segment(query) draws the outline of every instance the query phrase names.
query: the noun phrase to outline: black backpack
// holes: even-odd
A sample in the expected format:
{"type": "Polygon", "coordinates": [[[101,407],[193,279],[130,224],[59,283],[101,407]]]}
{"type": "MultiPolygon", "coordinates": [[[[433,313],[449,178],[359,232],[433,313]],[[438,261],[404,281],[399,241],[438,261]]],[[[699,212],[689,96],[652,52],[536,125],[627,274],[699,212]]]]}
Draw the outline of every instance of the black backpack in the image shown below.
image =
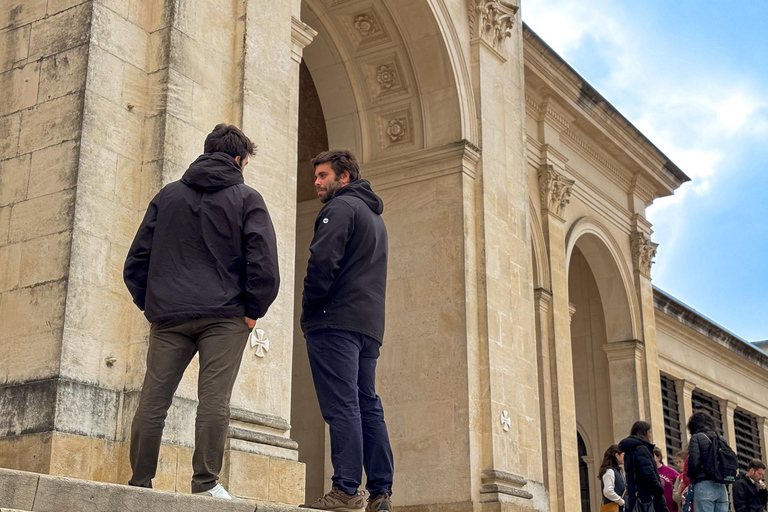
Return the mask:
{"type": "Polygon", "coordinates": [[[704,434],[711,442],[711,446],[707,455],[703,461],[703,468],[706,474],[714,481],[725,484],[733,484],[736,478],[738,471],[738,462],[736,454],[732,450],[723,436],[715,434],[713,438],[708,434],[704,434]]]}

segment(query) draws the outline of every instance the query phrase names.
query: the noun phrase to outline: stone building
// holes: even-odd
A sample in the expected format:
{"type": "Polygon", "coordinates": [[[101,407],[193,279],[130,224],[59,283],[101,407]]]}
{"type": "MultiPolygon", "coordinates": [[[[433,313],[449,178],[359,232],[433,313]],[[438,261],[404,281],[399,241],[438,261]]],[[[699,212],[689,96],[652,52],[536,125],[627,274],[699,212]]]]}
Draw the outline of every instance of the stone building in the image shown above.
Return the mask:
{"type": "MultiPolygon", "coordinates": [[[[766,454],[768,427],[768,356],[651,285],[651,264],[656,250],[645,209],[689,178],[521,21],[519,0],[10,0],[0,11],[0,242],[0,467],[123,484],[129,477],[126,436],[142,379],[148,327],[122,284],[122,263],[147,204],[161,186],[176,179],[201,151],[204,137],[217,122],[237,123],[260,147],[244,175],[265,197],[278,233],[283,285],[275,305],[260,323],[262,338],[248,350],[233,395],[231,424],[222,480],[235,495],[292,505],[322,493],[331,474],[326,430],[318,410],[298,320],[298,305],[314,217],[320,206],[313,193],[310,157],[327,148],[348,147],[359,155],[363,174],[383,198],[390,239],[387,334],[377,376],[396,458],[395,502],[405,511],[595,511],[600,507],[596,471],[604,448],[625,436],[638,417],[653,423],[657,443],[672,453],[687,441],[682,425],[694,406],[711,409],[741,454],[766,454]]],[[[189,492],[197,368],[193,362],[178,392],[167,423],[156,488],[189,492]]]]}

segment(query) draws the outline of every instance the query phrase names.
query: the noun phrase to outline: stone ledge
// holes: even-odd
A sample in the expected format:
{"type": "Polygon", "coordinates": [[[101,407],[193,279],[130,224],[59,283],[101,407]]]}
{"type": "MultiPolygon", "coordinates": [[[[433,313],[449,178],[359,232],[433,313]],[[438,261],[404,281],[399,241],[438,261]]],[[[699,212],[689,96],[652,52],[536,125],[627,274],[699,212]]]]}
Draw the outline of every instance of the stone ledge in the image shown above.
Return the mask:
{"type": "Polygon", "coordinates": [[[124,485],[97,482],[4,469],[0,469],[0,511],[23,510],[34,512],[161,512],[296,512],[307,509],[284,505],[245,501],[237,502],[212,498],[132,487],[124,485]]]}

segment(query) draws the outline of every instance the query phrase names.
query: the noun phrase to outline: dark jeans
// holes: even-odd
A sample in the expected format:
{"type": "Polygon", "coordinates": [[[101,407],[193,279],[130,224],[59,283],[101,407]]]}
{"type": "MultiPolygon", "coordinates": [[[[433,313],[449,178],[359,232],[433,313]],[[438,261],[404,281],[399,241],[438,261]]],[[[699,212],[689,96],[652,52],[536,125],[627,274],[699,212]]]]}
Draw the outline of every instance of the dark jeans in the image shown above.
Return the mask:
{"type": "Polygon", "coordinates": [[[199,352],[198,404],[195,428],[195,448],[192,461],[193,469],[191,492],[203,492],[216,486],[221,468],[229,421],[231,393],[237,376],[250,330],[242,317],[167,320],[151,326],[147,359],[147,368],[138,407],[132,423],[130,447],[130,461],[133,474],[128,485],[151,487],[156,472],[165,420],[175,392],[186,369],[195,354],[199,352]]]}
{"type": "Polygon", "coordinates": [[[348,494],[354,494],[360,487],[363,467],[367,476],[367,489],[372,497],[391,493],[394,468],[392,454],[381,402],[375,391],[375,371],[380,347],[377,341],[366,335],[348,331],[327,329],[308,333],[306,337],[309,360],[321,412],[330,429],[331,453],[334,470],[333,484],[348,494]]]}

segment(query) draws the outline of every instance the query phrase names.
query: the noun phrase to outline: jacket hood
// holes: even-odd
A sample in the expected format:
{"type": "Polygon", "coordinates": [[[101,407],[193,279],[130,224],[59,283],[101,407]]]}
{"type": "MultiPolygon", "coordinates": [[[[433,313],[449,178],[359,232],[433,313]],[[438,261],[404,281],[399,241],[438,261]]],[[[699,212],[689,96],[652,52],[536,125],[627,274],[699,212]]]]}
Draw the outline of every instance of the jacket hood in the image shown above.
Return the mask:
{"type": "Polygon", "coordinates": [[[207,192],[217,191],[231,186],[244,183],[242,171],[234,158],[224,153],[218,152],[204,154],[198,157],[189,167],[180,181],[194,189],[207,192]]]}
{"type": "Polygon", "coordinates": [[[651,443],[645,439],[638,437],[634,436],[630,436],[622,440],[619,444],[619,448],[622,452],[626,453],[634,450],[640,446],[646,446],[648,450],[652,452],[655,445],[651,443]]]}
{"type": "Polygon", "coordinates": [[[383,202],[380,197],[373,192],[370,185],[370,182],[364,179],[359,179],[350,183],[346,186],[340,189],[336,194],[338,196],[343,194],[346,195],[350,195],[360,199],[376,214],[381,215],[383,211],[383,202]]]}

